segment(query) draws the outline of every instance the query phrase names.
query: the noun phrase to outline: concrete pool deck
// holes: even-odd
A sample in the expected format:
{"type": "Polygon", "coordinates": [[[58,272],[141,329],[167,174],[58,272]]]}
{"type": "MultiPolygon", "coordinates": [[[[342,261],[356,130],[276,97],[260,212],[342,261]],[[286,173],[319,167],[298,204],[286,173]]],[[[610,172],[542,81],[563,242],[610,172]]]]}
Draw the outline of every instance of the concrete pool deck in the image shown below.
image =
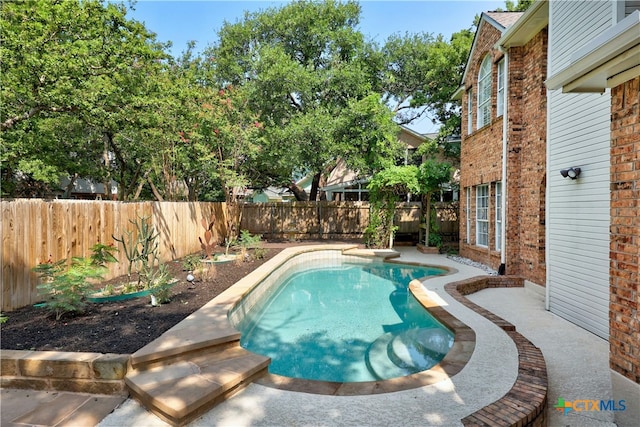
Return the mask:
{"type": "MultiPolygon", "coordinates": [[[[447,266],[457,269],[457,274],[432,278],[424,282],[424,288],[432,298],[439,298],[445,308],[476,331],[476,348],[466,367],[456,375],[434,384],[415,389],[368,396],[330,396],[280,390],[253,384],[192,422],[191,426],[231,425],[235,426],[248,425],[461,425],[460,419],[498,399],[510,389],[516,379],[518,362],[515,344],[502,330],[488,320],[465,307],[445,292],[444,287],[447,283],[486,274],[481,270],[452,261],[443,256],[422,254],[412,247],[399,247],[401,261],[447,266]]],[[[608,364],[608,346],[607,342],[545,311],[542,295],[523,288],[509,289],[487,289],[467,297],[472,301],[513,323],[519,331],[543,351],[549,374],[549,425],[612,425],[613,415],[607,412],[563,415],[552,408],[559,396],[567,400],[580,399],[609,399],[611,394],[608,364]]],[[[131,425],[152,426],[168,425],[130,398],[97,425],[104,427],[131,425]]],[[[3,389],[3,414],[7,402],[3,389]]]]}

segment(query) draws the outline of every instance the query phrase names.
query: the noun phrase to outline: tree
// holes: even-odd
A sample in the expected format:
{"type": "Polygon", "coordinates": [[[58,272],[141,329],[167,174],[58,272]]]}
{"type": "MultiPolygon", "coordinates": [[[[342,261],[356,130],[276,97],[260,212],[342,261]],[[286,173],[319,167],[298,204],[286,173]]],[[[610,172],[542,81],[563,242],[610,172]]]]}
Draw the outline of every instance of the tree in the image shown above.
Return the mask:
{"type": "Polygon", "coordinates": [[[328,164],[341,156],[353,164],[364,164],[356,158],[364,150],[371,156],[385,157],[391,150],[379,151],[374,148],[392,140],[391,131],[393,127],[384,122],[388,119],[379,105],[371,104],[371,96],[380,97],[374,90],[377,73],[371,47],[364,42],[362,34],[356,30],[361,7],[355,2],[338,3],[334,1],[318,2],[296,1],[278,9],[268,9],[259,13],[245,14],[244,20],[233,24],[225,23],[219,34],[220,42],[206,54],[214,59],[219,83],[245,87],[249,95],[251,109],[260,115],[260,120],[266,127],[264,143],[265,160],[261,169],[262,177],[274,183],[289,183],[294,172],[310,172],[314,175],[310,199],[316,200],[321,177],[328,164]],[[346,135],[360,137],[350,142],[361,149],[359,153],[342,143],[346,135]],[[375,138],[365,132],[352,132],[351,128],[376,129],[375,138]],[[355,106],[361,110],[370,109],[368,114],[352,114],[350,108],[355,106]]]}
{"type": "Polygon", "coordinates": [[[420,165],[417,174],[417,179],[419,188],[419,192],[422,196],[422,205],[425,212],[424,216],[426,220],[426,235],[425,242],[429,245],[429,238],[431,211],[431,197],[434,192],[440,189],[442,184],[448,183],[451,179],[451,165],[445,162],[441,162],[434,159],[428,159],[420,165]]]}
{"type": "Polygon", "coordinates": [[[401,195],[410,194],[417,194],[420,190],[418,178],[418,167],[414,165],[407,166],[392,166],[382,170],[374,175],[368,185],[369,195],[371,206],[369,225],[365,231],[365,239],[367,246],[376,248],[385,247],[392,247],[395,230],[394,220],[396,205],[401,195]]]}
{"type": "Polygon", "coordinates": [[[517,0],[517,2],[512,1],[510,0],[506,0],[505,3],[508,11],[524,12],[525,11],[533,4],[535,0],[517,0]]]}
{"type": "MultiPolygon", "coordinates": [[[[402,124],[408,124],[428,113],[433,121],[442,125],[439,140],[442,144],[449,135],[460,135],[460,115],[461,109],[459,103],[450,99],[459,86],[473,39],[473,33],[469,28],[453,34],[448,43],[441,35],[436,36],[426,33],[419,34],[393,35],[388,38],[382,50],[386,66],[383,83],[384,99],[396,114],[396,120],[402,124]]],[[[454,157],[459,156],[459,151],[454,149],[450,154],[454,157]]]]}
{"type": "MultiPolygon", "coordinates": [[[[27,2],[1,2],[0,22],[3,41],[0,45],[2,76],[0,127],[2,142],[2,167],[3,189],[11,187],[11,180],[20,175],[46,183],[51,183],[55,175],[80,176],[108,180],[112,172],[110,162],[104,162],[100,171],[95,170],[107,150],[118,153],[115,135],[125,127],[142,128],[144,111],[150,111],[146,92],[153,84],[147,77],[166,55],[151,33],[140,23],[127,19],[125,6],[93,0],[84,1],[74,0],[57,2],[35,0],[27,2]],[[68,159],[75,157],[75,164],[87,163],[71,170],[68,159]],[[62,136],[55,128],[70,130],[62,136]],[[44,177],[36,171],[47,171],[44,177]],[[41,132],[44,127],[53,131],[41,132]],[[51,154],[42,157],[43,151],[51,154]]],[[[122,168],[135,169],[133,165],[121,165],[122,168]]],[[[135,147],[144,146],[138,142],[135,147]]]]}

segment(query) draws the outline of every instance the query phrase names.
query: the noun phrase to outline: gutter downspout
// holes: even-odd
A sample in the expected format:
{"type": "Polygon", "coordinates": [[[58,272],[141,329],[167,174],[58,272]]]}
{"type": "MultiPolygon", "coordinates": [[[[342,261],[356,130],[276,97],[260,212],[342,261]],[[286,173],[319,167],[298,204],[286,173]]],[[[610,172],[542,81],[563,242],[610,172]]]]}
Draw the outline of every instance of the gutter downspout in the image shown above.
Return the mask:
{"type": "MultiPolygon", "coordinates": [[[[549,142],[550,128],[550,113],[551,107],[550,96],[551,92],[547,87],[546,92],[547,107],[546,116],[546,177],[545,200],[545,281],[545,310],[550,312],[550,271],[549,265],[550,255],[549,238],[550,234],[549,229],[549,221],[550,217],[549,208],[551,178],[550,167],[550,146],[549,142]]],[[[549,59],[547,59],[547,64],[550,64],[549,59]]]]}
{"type": "Polygon", "coordinates": [[[503,102],[504,106],[503,117],[503,130],[502,153],[502,174],[501,185],[502,189],[501,210],[502,219],[501,224],[501,265],[499,271],[506,274],[506,226],[508,216],[507,214],[507,195],[508,191],[507,184],[507,165],[508,121],[509,77],[509,59],[508,50],[501,46],[500,49],[504,54],[504,97],[503,102]]]}
{"type": "MultiPolygon", "coordinates": [[[[546,93],[546,144],[545,148],[546,154],[546,166],[545,213],[545,310],[550,311],[550,244],[550,188],[552,184],[550,168],[551,163],[550,148],[550,138],[552,93],[545,81],[546,93]]],[[[552,38],[552,34],[555,27],[552,22],[553,20],[552,5],[549,3],[547,43],[547,80],[550,75],[554,47],[554,43],[549,43],[552,38]]]]}

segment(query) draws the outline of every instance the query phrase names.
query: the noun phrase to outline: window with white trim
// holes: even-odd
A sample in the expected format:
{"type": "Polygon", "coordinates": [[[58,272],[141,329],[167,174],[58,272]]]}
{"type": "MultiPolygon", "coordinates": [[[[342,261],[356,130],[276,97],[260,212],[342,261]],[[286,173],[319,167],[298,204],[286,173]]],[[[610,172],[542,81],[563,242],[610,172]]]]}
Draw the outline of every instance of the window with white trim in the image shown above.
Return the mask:
{"type": "Polygon", "coordinates": [[[497,72],[498,70],[497,83],[497,117],[504,115],[504,108],[505,98],[504,100],[505,92],[505,60],[503,59],[498,62],[497,72]]]}
{"type": "Polygon", "coordinates": [[[496,251],[501,251],[502,229],[502,187],[501,182],[496,182],[495,191],[495,198],[496,202],[495,209],[495,234],[496,238],[495,241],[495,245],[496,251]]]}
{"type": "Polygon", "coordinates": [[[487,185],[476,186],[476,245],[486,247],[488,247],[489,223],[488,210],[489,212],[489,186],[487,185]]]}
{"type": "Polygon", "coordinates": [[[491,80],[491,57],[487,54],[481,65],[478,77],[478,86],[477,127],[478,129],[490,123],[491,115],[491,93],[492,89],[491,80]]]}
{"type": "Polygon", "coordinates": [[[471,211],[470,207],[471,197],[471,188],[467,186],[466,191],[466,202],[465,206],[466,228],[466,243],[470,243],[470,235],[471,217],[470,219],[471,211]]]}
{"type": "Polygon", "coordinates": [[[471,87],[467,92],[467,102],[468,100],[467,109],[467,123],[468,125],[467,130],[467,134],[471,134],[473,131],[472,123],[473,121],[473,90],[471,87]]]}

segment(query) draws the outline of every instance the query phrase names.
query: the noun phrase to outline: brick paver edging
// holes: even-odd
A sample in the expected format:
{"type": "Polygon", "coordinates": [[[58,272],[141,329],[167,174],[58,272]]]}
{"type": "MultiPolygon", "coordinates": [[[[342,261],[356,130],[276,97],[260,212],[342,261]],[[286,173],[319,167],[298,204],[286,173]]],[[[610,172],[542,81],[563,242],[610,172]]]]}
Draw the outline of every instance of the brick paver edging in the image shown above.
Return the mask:
{"type": "Polygon", "coordinates": [[[464,296],[487,288],[510,287],[524,287],[524,279],[510,276],[480,276],[461,281],[449,283],[445,286],[445,290],[456,300],[472,310],[488,319],[505,331],[515,343],[518,353],[518,374],[515,382],[511,389],[501,398],[462,419],[463,426],[547,426],[547,402],[548,382],[546,364],[541,351],[520,333],[516,332],[515,326],[504,319],[470,301],[464,296]]]}

